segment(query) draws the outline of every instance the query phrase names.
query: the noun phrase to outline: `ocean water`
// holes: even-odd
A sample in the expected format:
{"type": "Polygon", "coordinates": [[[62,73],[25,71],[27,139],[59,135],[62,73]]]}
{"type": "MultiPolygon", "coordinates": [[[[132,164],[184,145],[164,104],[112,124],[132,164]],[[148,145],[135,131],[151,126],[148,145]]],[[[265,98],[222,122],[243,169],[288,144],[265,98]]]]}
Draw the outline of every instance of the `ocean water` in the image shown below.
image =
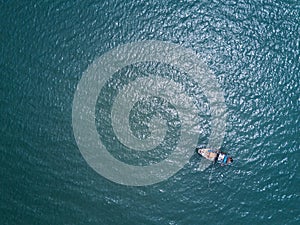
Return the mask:
{"type": "MultiPolygon", "coordinates": [[[[299,154],[300,146],[300,45],[300,4],[297,0],[279,1],[139,1],[131,1],[1,1],[0,6],[0,70],[1,74],[0,89],[1,152],[0,161],[0,224],[208,224],[300,224],[299,154]],[[172,176],[152,185],[133,186],[116,183],[96,172],[83,157],[74,133],[72,117],[74,96],[83,75],[97,58],[123,44],[139,42],[153,40],[172,43],[195,52],[214,75],[223,92],[226,106],[226,126],[222,149],[233,156],[235,162],[230,166],[211,165],[202,172],[198,169],[201,157],[193,153],[188,163],[172,176]]],[[[170,78],[185,86],[184,92],[196,100],[200,127],[198,144],[207,145],[211,128],[210,104],[199,86],[187,74],[163,63],[144,62],[131,65],[118,71],[106,83],[97,100],[95,122],[100,139],[107,147],[113,157],[128,164],[139,166],[154,165],[170,156],[174,148],[181,140],[181,120],[173,111],[179,110],[159,96],[135,103],[130,115],[131,128],[135,136],[141,139],[147,139],[151,133],[147,124],[154,114],[167,122],[167,131],[164,143],[151,152],[130,149],[117,140],[111,125],[110,110],[120,87],[148,74],[170,78]]],[[[197,143],[185,147],[193,151],[197,143]]]]}

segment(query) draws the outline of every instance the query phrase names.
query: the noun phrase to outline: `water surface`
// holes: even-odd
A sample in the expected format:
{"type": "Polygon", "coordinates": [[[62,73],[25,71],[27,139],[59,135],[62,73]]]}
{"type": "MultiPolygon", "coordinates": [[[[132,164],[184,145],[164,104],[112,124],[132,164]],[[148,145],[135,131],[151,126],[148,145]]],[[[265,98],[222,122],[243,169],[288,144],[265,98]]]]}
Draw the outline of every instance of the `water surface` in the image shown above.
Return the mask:
{"type": "MultiPolygon", "coordinates": [[[[0,224],[298,224],[300,219],[299,200],[299,115],[300,97],[299,80],[299,19],[300,7],[297,1],[206,1],[101,1],[97,4],[86,1],[65,1],[25,2],[9,1],[0,3],[1,33],[0,81],[1,145],[1,178],[0,182],[1,202],[0,224]],[[204,172],[197,171],[200,156],[194,155],[188,164],[174,176],[165,181],[151,186],[133,187],[116,184],[97,174],[84,160],[75,141],[72,126],[72,102],[76,87],[84,71],[96,58],[119,45],[142,40],[156,40],[172,42],[195,51],[214,73],[225,94],[225,100],[228,111],[226,134],[222,148],[234,156],[234,164],[229,167],[210,167],[204,172]]],[[[203,118],[201,141],[206,144],[209,130],[208,118],[203,118]]],[[[170,69],[170,73],[184,81],[184,75],[170,69]]],[[[169,135],[174,138],[179,134],[174,125],[169,135]]],[[[147,131],[140,128],[135,135],[147,135],[147,131]]],[[[201,105],[207,110],[204,98],[201,105]]]]}

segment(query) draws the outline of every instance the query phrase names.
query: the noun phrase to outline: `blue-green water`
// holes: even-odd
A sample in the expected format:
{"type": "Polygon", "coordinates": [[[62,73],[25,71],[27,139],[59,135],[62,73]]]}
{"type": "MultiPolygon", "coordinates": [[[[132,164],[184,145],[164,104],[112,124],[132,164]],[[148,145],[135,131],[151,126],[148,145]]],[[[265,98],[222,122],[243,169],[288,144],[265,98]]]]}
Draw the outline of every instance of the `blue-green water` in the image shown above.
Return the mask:
{"type": "MultiPolygon", "coordinates": [[[[298,1],[206,1],[101,1],[92,3],[88,1],[0,1],[0,44],[1,48],[0,67],[1,74],[0,91],[1,150],[0,165],[0,224],[300,224],[299,160],[300,136],[300,72],[300,42],[300,6],[298,1]],[[75,91],[83,73],[95,58],[122,44],[143,40],[157,40],[175,43],[195,51],[214,73],[224,92],[228,115],[226,133],[222,147],[234,156],[234,164],[229,167],[210,167],[203,172],[197,171],[199,156],[194,155],[186,166],[168,180],[150,186],[134,187],[116,184],[99,175],[87,163],[82,156],[74,138],[72,124],[72,104],[75,91]]],[[[203,134],[203,143],[208,138],[203,134]]],[[[174,131],[174,137],[179,133],[174,131]]]]}

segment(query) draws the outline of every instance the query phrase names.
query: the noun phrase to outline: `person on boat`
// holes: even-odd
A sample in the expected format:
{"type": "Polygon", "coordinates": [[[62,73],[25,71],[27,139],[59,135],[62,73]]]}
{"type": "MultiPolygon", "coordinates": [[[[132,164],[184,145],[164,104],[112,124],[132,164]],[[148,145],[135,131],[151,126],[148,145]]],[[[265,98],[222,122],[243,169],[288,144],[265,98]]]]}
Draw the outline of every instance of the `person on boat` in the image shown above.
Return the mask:
{"type": "Polygon", "coordinates": [[[220,150],[217,154],[216,158],[215,159],[214,158],[215,162],[222,164],[221,165],[231,164],[233,162],[233,158],[229,156],[228,155],[228,154],[221,151],[220,150]]]}
{"type": "Polygon", "coordinates": [[[229,156],[228,155],[228,154],[219,150],[214,150],[210,149],[208,150],[206,149],[196,148],[197,153],[203,156],[207,159],[216,163],[220,163],[223,167],[223,165],[227,165],[233,162],[233,158],[229,156]]]}

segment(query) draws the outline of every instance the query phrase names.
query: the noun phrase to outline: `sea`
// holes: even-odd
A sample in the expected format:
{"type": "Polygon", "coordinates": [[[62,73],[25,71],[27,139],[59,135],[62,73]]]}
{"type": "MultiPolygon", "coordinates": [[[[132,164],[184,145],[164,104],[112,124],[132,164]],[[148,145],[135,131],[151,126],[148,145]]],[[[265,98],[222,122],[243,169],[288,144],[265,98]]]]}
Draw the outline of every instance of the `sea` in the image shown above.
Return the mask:
{"type": "Polygon", "coordinates": [[[0,225],[39,224],[160,225],[242,224],[300,225],[300,39],[300,4],[298,0],[227,0],[107,0],[95,1],[63,0],[27,1],[1,0],[0,8],[0,225]],[[194,151],[198,145],[221,150],[233,156],[233,163],[225,166],[209,163],[194,151]]]}

